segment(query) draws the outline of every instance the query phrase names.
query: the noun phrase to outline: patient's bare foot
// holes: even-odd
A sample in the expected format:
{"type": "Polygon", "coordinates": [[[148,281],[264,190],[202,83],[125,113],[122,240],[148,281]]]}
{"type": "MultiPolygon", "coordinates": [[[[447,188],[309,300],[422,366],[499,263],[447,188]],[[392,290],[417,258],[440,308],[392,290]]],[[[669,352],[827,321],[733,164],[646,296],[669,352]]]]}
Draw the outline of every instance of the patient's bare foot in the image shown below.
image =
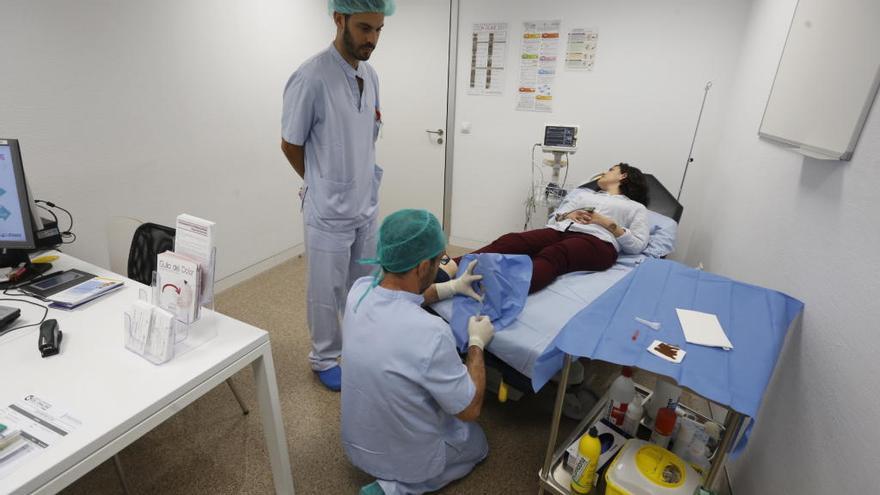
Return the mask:
{"type": "Polygon", "coordinates": [[[458,266],[456,262],[451,258],[445,265],[443,264],[440,265],[440,269],[444,270],[448,274],[450,279],[455,278],[458,270],[458,266]]]}

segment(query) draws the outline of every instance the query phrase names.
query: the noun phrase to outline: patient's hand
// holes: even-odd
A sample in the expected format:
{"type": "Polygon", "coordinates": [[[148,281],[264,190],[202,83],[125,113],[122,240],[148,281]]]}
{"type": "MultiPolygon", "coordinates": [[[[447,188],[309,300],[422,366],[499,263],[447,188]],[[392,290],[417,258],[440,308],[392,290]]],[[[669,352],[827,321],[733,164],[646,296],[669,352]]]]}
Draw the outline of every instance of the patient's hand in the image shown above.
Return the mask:
{"type": "Polygon", "coordinates": [[[590,223],[595,224],[602,226],[606,226],[615,222],[611,218],[601,214],[595,212],[591,214],[591,219],[590,223]]]}
{"type": "Polygon", "coordinates": [[[570,212],[567,216],[567,218],[577,223],[584,224],[589,224],[593,222],[593,217],[600,214],[595,213],[591,213],[587,211],[583,210],[575,210],[577,211],[570,212]]]}
{"type": "Polygon", "coordinates": [[[611,218],[596,212],[590,212],[582,210],[572,211],[568,216],[568,218],[580,224],[593,224],[601,226],[607,229],[616,224],[611,218]]]}

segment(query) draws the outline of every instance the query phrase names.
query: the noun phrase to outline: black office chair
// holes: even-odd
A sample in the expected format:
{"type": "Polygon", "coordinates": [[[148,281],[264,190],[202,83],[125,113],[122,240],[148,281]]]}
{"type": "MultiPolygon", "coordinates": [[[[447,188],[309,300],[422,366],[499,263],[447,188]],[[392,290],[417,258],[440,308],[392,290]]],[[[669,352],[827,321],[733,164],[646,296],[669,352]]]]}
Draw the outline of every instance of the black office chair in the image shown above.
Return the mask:
{"type": "Polygon", "coordinates": [[[144,223],[135,230],[131,242],[127,265],[127,277],[146,285],[152,285],[152,273],[156,270],[158,254],[174,249],[175,229],[173,228],[153,223],[144,223]]]}

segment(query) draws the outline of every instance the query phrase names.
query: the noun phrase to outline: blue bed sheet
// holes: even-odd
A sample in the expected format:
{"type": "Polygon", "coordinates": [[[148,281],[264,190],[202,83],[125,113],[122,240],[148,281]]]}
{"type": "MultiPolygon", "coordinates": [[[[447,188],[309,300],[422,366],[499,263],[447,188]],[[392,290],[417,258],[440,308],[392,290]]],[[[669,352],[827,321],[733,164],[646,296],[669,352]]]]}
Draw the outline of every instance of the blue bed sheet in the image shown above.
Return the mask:
{"type": "Polygon", "coordinates": [[[489,317],[497,331],[507,328],[521,312],[526,303],[532,272],[532,261],[527,255],[511,255],[491,253],[482,254],[468,254],[461,259],[456,277],[462,277],[471,262],[476,259],[477,263],[473,273],[482,275],[479,291],[483,294],[483,301],[479,302],[466,295],[456,295],[453,299],[453,308],[452,317],[449,322],[460,351],[466,351],[469,338],[467,329],[470,317],[479,314],[489,317]]]}
{"type": "MultiPolygon", "coordinates": [[[[528,297],[525,306],[513,322],[498,332],[488,346],[488,351],[527,377],[532,378],[535,361],[548,346],[568,321],[582,309],[631,271],[646,256],[640,255],[625,255],[618,258],[617,263],[608,270],[600,272],[575,272],[561,276],[548,287],[528,297]]],[[[453,321],[453,299],[436,303],[431,307],[447,321],[453,321]]]]}

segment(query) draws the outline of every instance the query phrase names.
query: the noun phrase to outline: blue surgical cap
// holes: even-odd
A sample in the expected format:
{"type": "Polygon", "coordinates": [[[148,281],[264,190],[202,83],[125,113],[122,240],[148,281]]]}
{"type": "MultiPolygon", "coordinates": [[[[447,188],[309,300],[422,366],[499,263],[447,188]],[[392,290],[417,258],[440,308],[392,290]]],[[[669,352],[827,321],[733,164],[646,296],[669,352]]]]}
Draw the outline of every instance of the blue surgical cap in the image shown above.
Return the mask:
{"type": "Polygon", "coordinates": [[[383,221],[378,234],[377,257],[373,259],[360,259],[357,263],[376,265],[382,267],[374,272],[373,281],[360,297],[355,308],[355,312],[370,291],[380,283],[386,273],[405,273],[417,266],[420,262],[436,258],[446,249],[446,239],[439,222],[434,215],[426,210],[416,209],[404,209],[392,213],[383,221]]]}
{"type": "Polygon", "coordinates": [[[334,12],[338,12],[342,14],[374,13],[381,13],[387,16],[393,15],[396,9],[395,0],[328,0],[328,8],[331,14],[334,12]]]}
{"type": "Polygon", "coordinates": [[[404,273],[418,265],[421,261],[435,258],[443,252],[446,246],[446,238],[436,217],[428,211],[419,209],[404,209],[391,214],[383,221],[378,234],[377,261],[384,271],[391,273],[404,273]]]}

